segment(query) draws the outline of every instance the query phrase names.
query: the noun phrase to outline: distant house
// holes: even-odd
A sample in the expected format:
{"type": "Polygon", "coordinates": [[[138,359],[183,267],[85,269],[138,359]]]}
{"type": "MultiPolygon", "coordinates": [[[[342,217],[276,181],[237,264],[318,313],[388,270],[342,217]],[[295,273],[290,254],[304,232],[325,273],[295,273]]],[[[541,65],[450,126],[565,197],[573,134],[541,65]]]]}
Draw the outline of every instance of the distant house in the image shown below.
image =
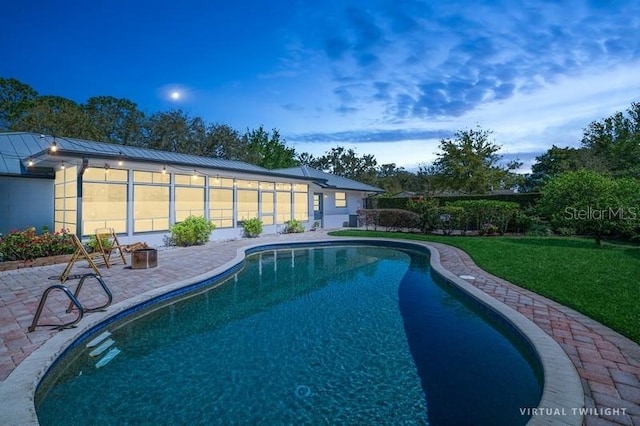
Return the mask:
{"type": "Polygon", "coordinates": [[[123,242],[143,241],[159,245],[172,224],[183,220],[190,215],[203,216],[217,225],[211,239],[235,238],[242,235],[242,221],[256,217],[262,219],[265,234],[281,232],[288,219],[300,220],[308,229],[315,224],[329,229],[354,224],[353,219],[364,198],[384,190],[306,167],[276,170],[270,170],[247,163],[75,139],[20,132],[16,133],[0,133],[0,234],[34,225],[38,229],[45,226],[53,230],[66,229],[81,236],[92,235],[97,228],[113,227],[123,242]]]}

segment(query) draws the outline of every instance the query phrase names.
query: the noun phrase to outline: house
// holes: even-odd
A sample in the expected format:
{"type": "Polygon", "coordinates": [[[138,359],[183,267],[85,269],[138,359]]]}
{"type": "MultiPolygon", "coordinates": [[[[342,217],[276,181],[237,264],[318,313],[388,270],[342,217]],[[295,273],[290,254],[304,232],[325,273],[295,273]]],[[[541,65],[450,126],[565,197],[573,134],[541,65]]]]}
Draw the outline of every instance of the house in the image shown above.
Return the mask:
{"type": "Polygon", "coordinates": [[[22,132],[0,133],[0,234],[34,225],[38,230],[44,226],[52,230],[66,229],[81,236],[92,235],[97,228],[109,227],[114,229],[122,242],[144,241],[150,244],[161,244],[171,225],[191,215],[203,216],[217,225],[211,239],[237,238],[242,235],[242,221],[256,217],[262,220],[265,234],[282,232],[285,222],[294,219],[301,221],[308,230],[315,225],[328,228],[356,225],[354,218],[366,197],[384,190],[306,167],[272,170],[241,162],[76,139],[22,132]]]}

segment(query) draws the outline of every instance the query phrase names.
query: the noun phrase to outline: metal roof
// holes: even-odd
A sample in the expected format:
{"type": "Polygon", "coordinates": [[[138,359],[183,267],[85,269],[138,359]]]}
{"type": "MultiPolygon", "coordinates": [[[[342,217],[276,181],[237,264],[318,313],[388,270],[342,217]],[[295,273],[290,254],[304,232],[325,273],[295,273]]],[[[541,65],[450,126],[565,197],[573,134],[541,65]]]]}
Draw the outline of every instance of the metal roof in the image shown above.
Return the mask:
{"type": "Polygon", "coordinates": [[[294,176],[270,170],[244,162],[164,151],[70,138],[46,136],[35,133],[22,132],[0,133],[0,175],[34,175],[33,170],[26,170],[25,163],[29,157],[52,160],[48,150],[55,139],[57,150],[56,156],[78,156],[92,158],[121,159],[171,165],[182,165],[192,168],[196,167],[277,176],[294,176]]]}
{"type": "Polygon", "coordinates": [[[304,166],[271,170],[244,162],[164,151],[71,138],[47,136],[35,133],[23,132],[13,132],[9,133],[0,133],[0,175],[41,176],[53,176],[51,168],[26,168],[25,163],[29,158],[42,159],[45,165],[57,156],[72,156],[92,158],[120,159],[171,165],[180,165],[192,168],[196,167],[239,172],[252,173],[268,176],[286,177],[312,181],[323,187],[370,192],[384,192],[382,189],[304,166]],[[49,153],[49,149],[55,139],[58,152],[54,155],[49,153]]]}
{"type": "Polygon", "coordinates": [[[369,192],[381,193],[385,190],[350,179],[328,173],[306,166],[300,166],[291,168],[273,170],[283,173],[303,177],[309,177],[315,179],[320,186],[335,189],[353,190],[369,192]]]}

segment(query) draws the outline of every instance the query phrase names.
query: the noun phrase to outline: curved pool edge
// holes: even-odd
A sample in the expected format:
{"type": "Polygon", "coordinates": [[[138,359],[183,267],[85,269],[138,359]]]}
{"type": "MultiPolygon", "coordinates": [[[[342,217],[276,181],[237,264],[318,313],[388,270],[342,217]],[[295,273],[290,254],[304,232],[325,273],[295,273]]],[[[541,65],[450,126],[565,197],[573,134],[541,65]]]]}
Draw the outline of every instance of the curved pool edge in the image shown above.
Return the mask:
{"type": "Polygon", "coordinates": [[[426,243],[414,241],[400,241],[396,239],[372,238],[331,237],[292,242],[257,242],[237,249],[235,258],[205,273],[149,291],[111,306],[108,311],[93,313],[82,321],[77,328],[61,331],[53,336],[21,362],[0,386],[0,399],[4,404],[2,425],[39,425],[35,408],[35,393],[39,384],[58,358],[81,337],[127,311],[135,311],[140,306],[165,295],[224,274],[244,261],[245,257],[253,252],[272,247],[286,247],[345,242],[365,243],[378,242],[387,243],[392,246],[419,247],[428,249],[430,253],[430,263],[436,272],[479,302],[497,313],[514,326],[529,341],[539,358],[543,368],[544,380],[542,399],[537,407],[522,407],[539,409],[543,416],[532,416],[529,425],[555,424],[582,425],[582,414],[571,415],[572,409],[584,407],[584,394],[581,382],[575,367],[558,343],[530,320],[515,310],[478,289],[442,266],[438,249],[426,243]]]}

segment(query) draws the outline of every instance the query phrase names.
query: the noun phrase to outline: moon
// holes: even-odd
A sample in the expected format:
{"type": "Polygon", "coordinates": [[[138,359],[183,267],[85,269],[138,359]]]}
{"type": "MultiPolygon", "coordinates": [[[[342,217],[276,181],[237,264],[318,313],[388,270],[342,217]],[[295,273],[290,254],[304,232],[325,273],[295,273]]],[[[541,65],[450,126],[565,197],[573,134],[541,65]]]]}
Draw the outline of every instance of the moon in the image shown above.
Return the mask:
{"type": "Polygon", "coordinates": [[[177,100],[181,97],[181,93],[177,91],[173,91],[172,93],[171,91],[170,98],[173,100],[177,100]]]}

